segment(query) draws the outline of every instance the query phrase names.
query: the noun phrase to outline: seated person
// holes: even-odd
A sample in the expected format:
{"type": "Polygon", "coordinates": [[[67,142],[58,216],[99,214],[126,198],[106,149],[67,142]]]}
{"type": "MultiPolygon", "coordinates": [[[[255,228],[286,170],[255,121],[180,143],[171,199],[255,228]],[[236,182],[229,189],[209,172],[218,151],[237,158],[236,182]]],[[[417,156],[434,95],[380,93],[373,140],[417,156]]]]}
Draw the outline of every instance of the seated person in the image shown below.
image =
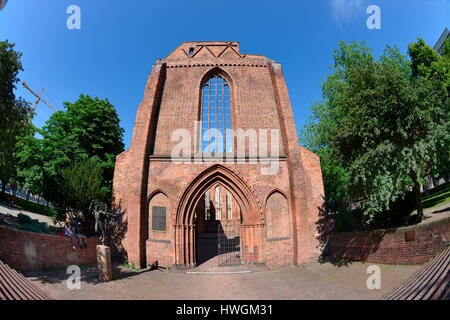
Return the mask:
{"type": "Polygon", "coordinates": [[[78,238],[80,243],[80,248],[83,244],[86,249],[87,247],[87,240],[85,236],[81,234],[81,222],[77,221],[79,222],[75,223],[75,234],[78,238]]]}
{"type": "MultiPolygon", "coordinates": [[[[71,239],[71,243],[74,236],[74,235],[69,222],[67,221],[66,221],[64,230],[64,234],[71,239]]],[[[75,245],[73,245],[73,249],[75,250],[76,249],[75,245]]],[[[81,246],[80,247],[81,249],[81,246]]]]}
{"type": "Polygon", "coordinates": [[[73,235],[73,233],[70,226],[69,222],[66,222],[65,225],[64,232],[67,237],[72,237],[73,235]]]}
{"type": "Polygon", "coordinates": [[[81,234],[81,223],[79,222],[74,222],[69,219],[67,220],[66,220],[64,232],[67,237],[73,238],[77,238],[78,239],[80,250],[83,246],[87,249],[87,240],[85,236],[81,234]]]}

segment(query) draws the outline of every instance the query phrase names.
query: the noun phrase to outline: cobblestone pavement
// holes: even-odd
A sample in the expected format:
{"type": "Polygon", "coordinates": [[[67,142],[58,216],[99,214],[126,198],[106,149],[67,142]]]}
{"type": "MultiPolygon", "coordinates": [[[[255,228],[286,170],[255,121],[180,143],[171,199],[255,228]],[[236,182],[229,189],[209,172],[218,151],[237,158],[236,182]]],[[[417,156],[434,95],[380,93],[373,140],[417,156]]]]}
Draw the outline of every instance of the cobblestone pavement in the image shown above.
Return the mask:
{"type": "Polygon", "coordinates": [[[341,265],[314,261],[301,266],[291,266],[273,270],[262,269],[252,270],[241,267],[226,270],[222,273],[198,271],[151,270],[131,271],[119,266],[115,267],[114,280],[106,283],[97,280],[95,267],[82,267],[82,275],[81,289],[69,290],[66,285],[66,279],[70,276],[63,271],[29,273],[25,275],[57,299],[173,299],[177,300],[194,299],[244,300],[249,299],[284,299],[381,299],[382,295],[399,285],[416,271],[419,266],[403,265],[386,265],[378,264],[381,270],[381,289],[368,289],[366,284],[369,276],[366,271],[371,264],[355,262],[341,265]]]}

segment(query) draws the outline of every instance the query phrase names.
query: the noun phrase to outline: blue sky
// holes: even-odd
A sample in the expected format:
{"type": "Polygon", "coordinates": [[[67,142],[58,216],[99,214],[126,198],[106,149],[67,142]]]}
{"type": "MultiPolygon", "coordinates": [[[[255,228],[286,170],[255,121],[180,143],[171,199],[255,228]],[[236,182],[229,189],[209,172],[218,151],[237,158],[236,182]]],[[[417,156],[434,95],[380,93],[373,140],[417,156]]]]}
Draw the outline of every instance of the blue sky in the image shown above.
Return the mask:
{"type": "MultiPolygon", "coordinates": [[[[33,90],[46,89],[43,98],[61,110],[63,101],[75,101],[81,93],[108,99],[117,107],[122,126],[125,130],[124,141],[128,149],[131,138],[137,108],[142,99],[147,78],[156,59],[165,57],[183,41],[197,41],[214,40],[239,41],[241,53],[261,54],[282,64],[298,130],[307,120],[311,103],[321,99],[321,83],[329,70],[328,66],[333,63],[332,52],[341,40],[366,40],[367,45],[375,49],[376,56],[381,53],[386,44],[396,45],[405,53],[409,43],[421,36],[430,46],[435,44],[445,27],[450,28],[450,0],[379,0],[253,1],[215,1],[87,0],[10,0],[0,14],[0,39],[16,43],[16,49],[23,53],[22,59],[24,70],[20,75],[21,80],[25,80],[33,90]],[[66,27],[67,7],[74,4],[81,8],[81,30],[70,30],[66,27]],[[367,7],[373,4],[381,8],[381,30],[370,30],[366,27],[367,7]]],[[[38,106],[34,124],[41,128],[53,112],[42,103],[38,106]]],[[[32,102],[36,99],[20,85],[15,93],[32,102]]]]}

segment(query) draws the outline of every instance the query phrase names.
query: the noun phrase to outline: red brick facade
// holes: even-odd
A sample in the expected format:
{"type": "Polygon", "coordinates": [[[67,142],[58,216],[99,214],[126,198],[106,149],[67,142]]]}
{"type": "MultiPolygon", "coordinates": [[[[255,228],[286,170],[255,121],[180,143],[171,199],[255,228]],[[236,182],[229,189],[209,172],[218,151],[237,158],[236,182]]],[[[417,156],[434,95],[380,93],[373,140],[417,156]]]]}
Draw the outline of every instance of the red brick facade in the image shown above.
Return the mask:
{"type": "Polygon", "coordinates": [[[90,264],[96,262],[96,245],[100,244],[99,238],[87,238],[87,248],[79,248],[79,244],[76,239],[72,240],[69,238],[56,235],[42,234],[24,231],[2,226],[0,226],[0,259],[11,267],[21,271],[42,271],[63,268],[73,265],[90,264]]]}
{"type": "MultiPolygon", "coordinates": [[[[316,224],[323,199],[323,189],[319,157],[299,145],[296,127],[286,85],[280,64],[261,55],[240,54],[238,42],[191,42],[182,44],[164,59],[158,59],[148,79],[143,100],[138,109],[130,148],[117,157],[114,181],[115,203],[125,211],[127,219],[127,233],[123,243],[130,262],[134,262],[136,266],[145,267],[157,261],[161,265],[189,268],[196,266],[198,229],[195,213],[207,190],[218,185],[230,192],[241,210],[241,254],[244,262],[272,266],[304,263],[319,255],[316,224]],[[199,161],[189,158],[182,163],[172,162],[171,153],[179,141],[172,141],[172,135],[176,129],[185,129],[195,138],[195,121],[200,121],[201,107],[201,87],[214,74],[224,78],[230,85],[231,125],[232,129],[253,130],[267,129],[269,137],[268,153],[264,157],[259,152],[253,163],[249,143],[245,145],[246,155],[241,159],[236,153],[236,140],[233,144],[232,163],[228,163],[212,154],[199,161]],[[166,231],[152,231],[151,210],[154,206],[167,208],[166,231]],[[271,130],[279,130],[279,154],[272,158],[271,147],[278,142],[271,137],[271,130]],[[272,160],[279,163],[278,173],[271,175],[261,174],[261,170],[268,167],[272,160]]],[[[193,152],[198,149],[196,140],[190,142],[193,152]]]]}

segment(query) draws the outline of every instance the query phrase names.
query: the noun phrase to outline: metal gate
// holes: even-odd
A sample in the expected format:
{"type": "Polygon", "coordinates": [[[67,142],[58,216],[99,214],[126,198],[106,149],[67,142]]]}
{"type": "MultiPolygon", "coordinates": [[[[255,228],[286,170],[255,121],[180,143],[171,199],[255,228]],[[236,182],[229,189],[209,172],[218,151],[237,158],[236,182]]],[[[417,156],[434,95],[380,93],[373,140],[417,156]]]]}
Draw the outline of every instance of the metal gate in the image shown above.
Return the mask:
{"type": "Polygon", "coordinates": [[[231,220],[229,221],[221,221],[218,225],[218,262],[219,266],[241,265],[241,252],[240,221],[235,221],[231,220]]]}

